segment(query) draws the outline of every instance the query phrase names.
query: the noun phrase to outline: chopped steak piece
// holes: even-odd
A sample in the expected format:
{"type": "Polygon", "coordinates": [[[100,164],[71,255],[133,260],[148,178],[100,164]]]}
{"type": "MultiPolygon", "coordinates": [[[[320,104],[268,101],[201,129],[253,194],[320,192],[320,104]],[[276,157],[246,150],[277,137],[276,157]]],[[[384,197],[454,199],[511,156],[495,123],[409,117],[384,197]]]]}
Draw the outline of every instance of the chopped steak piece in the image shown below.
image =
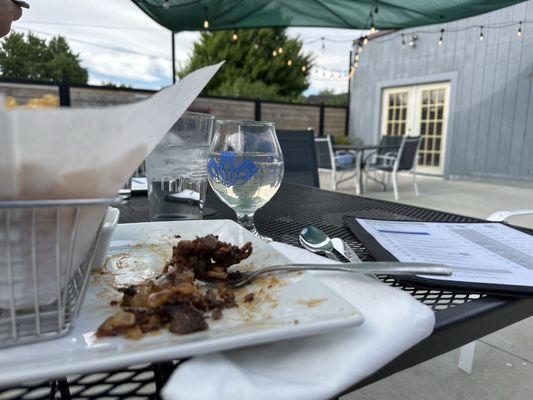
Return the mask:
{"type": "MultiPolygon", "coordinates": [[[[252,246],[250,242],[240,247],[219,241],[217,236],[210,235],[192,240],[181,240],[173,249],[172,259],[165,264],[162,274],[154,280],[148,281],[119,290],[124,294],[120,304],[121,309],[101,325],[97,332],[98,337],[120,335],[133,339],[140,339],[144,333],[166,327],[173,333],[185,334],[209,329],[203,314],[211,312],[211,319],[221,319],[224,308],[236,307],[235,293],[224,285],[224,281],[231,277],[239,277],[239,272],[228,273],[228,268],[249,257],[252,252],[252,246]],[[196,283],[196,277],[205,277],[222,280],[217,289],[209,289],[196,283]]],[[[244,297],[252,301],[253,293],[244,297]]]]}
{"type": "Polygon", "coordinates": [[[165,307],[166,311],[170,318],[170,325],[169,330],[174,333],[179,334],[186,334],[200,331],[207,330],[208,326],[204,318],[203,313],[199,311],[195,308],[189,305],[183,304],[176,304],[178,305],[167,306],[165,307]]]}
{"type": "Polygon", "coordinates": [[[96,333],[97,336],[114,336],[119,335],[126,332],[130,328],[135,327],[136,319],[135,314],[120,309],[117,313],[107,319],[98,329],[96,333]]]}

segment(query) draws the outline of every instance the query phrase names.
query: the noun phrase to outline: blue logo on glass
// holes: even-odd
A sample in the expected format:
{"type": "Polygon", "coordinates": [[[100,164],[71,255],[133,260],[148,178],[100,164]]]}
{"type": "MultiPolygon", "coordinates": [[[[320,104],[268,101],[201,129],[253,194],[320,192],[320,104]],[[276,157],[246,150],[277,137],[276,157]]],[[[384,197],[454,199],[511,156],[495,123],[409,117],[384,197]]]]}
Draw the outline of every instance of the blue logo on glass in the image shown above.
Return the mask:
{"type": "Polygon", "coordinates": [[[214,181],[222,184],[227,187],[244,184],[252,178],[260,169],[254,162],[248,159],[244,159],[238,164],[236,152],[222,152],[218,164],[214,158],[210,158],[207,166],[209,174],[214,181]]]}

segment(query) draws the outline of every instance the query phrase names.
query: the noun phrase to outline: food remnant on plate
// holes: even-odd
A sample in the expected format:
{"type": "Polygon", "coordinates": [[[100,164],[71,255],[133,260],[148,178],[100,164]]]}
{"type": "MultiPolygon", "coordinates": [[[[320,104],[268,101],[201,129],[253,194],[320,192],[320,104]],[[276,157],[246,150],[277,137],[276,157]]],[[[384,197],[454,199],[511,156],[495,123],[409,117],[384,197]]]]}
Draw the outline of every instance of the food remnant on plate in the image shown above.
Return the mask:
{"type": "Polygon", "coordinates": [[[209,235],[193,240],[181,240],[173,249],[172,259],[166,264],[161,275],[154,280],[150,280],[122,289],[123,295],[118,312],[106,320],[98,329],[96,333],[98,337],[111,336],[122,336],[132,339],[140,339],[145,333],[165,328],[176,334],[187,334],[208,329],[206,314],[210,313],[211,318],[215,320],[222,318],[223,309],[236,306],[234,292],[224,286],[223,282],[215,289],[209,289],[199,285],[196,281],[197,277],[225,280],[229,277],[228,268],[249,257],[252,252],[252,246],[249,242],[240,247],[219,241],[217,236],[209,235]]]}
{"type": "Polygon", "coordinates": [[[315,307],[321,304],[326,301],[328,300],[324,298],[317,298],[319,299],[300,300],[296,301],[300,304],[305,305],[310,308],[315,307]]]}
{"type": "Polygon", "coordinates": [[[244,296],[243,301],[245,302],[249,302],[253,301],[254,297],[254,293],[252,292],[244,296]]]}

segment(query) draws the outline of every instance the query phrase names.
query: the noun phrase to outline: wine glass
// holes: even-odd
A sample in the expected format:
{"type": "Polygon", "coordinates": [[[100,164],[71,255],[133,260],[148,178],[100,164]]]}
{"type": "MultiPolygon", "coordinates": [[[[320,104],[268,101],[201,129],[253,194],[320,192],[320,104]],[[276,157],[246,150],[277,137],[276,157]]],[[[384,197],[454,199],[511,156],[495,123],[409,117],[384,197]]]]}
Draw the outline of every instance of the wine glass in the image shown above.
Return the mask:
{"type": "Polygon", "coordinates": [[[220,120],[216,122],[215,134],[209,150],[207,167],[208,171],[208,180],[212,188],[219,198],[236,212],[238,222],[251,232],[266,241],[271,241],[272,239],[262,236],[257,232],[253,219],[255,211],[265,205],[279,189],[283,177],[284,167],[282,152],[275,131],[275,124],[271,122],[220,120]]]}

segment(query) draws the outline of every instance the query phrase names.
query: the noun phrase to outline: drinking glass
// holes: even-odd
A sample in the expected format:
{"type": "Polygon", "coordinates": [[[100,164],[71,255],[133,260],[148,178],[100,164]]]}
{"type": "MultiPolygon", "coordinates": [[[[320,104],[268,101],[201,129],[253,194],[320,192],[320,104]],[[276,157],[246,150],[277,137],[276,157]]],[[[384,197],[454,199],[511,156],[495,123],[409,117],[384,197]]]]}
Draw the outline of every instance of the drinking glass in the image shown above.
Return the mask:
{"type": "Polygon", "coordinates": [[[202,219],[207,186],[206,165],[209,146],[212,136],[214,121],[214,115],[186,112],[182,116],[170,130],[147,158],[146,163],[149,208],[151,219],[155,221],[189,219],[202,219]]]}
{"type": "Polygon", "coordinates": [[[212,188],[219,198],[236,212],[238,222],[249,231],[267,241],[272,239],[260,235],[256,229],[253,218],[256,211],[267,203],[279,189],[283,177],[284,167],[282,152],[276,135],[274,122],[237,121],[221,120],[216,122],[215,134],[209,150],[207,169],[208,180],[212,188]]]}

